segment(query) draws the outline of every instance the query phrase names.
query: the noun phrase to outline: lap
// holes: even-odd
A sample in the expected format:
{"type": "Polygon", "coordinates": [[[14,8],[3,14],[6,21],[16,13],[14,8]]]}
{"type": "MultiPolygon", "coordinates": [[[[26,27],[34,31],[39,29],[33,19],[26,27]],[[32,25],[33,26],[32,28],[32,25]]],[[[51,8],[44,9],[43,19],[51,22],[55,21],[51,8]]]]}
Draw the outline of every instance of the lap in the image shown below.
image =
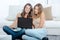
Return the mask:
{"type": "Polygon", "coordinates": [[[42,29],[28,29],[25,31],[26,35],[32,36],[33,37],[42,38],[46,36],[47,34],[47,32],[45,28],[40,28],[42,29]]]}

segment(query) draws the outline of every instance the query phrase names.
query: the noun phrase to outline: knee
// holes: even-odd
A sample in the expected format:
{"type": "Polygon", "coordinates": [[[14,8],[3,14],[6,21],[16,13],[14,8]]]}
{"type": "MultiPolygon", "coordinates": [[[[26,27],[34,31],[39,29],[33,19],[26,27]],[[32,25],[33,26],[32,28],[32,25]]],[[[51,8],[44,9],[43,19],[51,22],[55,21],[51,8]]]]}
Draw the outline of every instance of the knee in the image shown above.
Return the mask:
{"type": "Polygon", "coordinates": [[[9,27],[7,26],[3,26],[3,30],[7,29],[9,27]]]}
{"type": "Polygon", "coordinates": [[[26,35],[23,35],[22,38],[23,40],[26,39],[26,35]]]}
{"type": "Polygon", "coordinates": [[[24,35],[23,34],[22,39],[26,39],[24,37],[26,36],[24,35]]]}
{"type": "Polygon", "coordinates": [[[32,32],[28,29],[26,30],[25,31],[26,36],[27,35],[32,34],[29,32],[32,32]]]}

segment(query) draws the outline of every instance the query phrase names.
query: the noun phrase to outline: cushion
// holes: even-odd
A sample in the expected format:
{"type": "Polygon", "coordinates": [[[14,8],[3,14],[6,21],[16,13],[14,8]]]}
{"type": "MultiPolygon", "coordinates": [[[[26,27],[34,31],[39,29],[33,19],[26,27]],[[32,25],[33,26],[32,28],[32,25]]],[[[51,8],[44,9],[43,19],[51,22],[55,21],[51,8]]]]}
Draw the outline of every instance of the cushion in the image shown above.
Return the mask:
{"type": "MultiPolygon", "coordinates": [[[[9,6],[9,14],[7,19],[10,21],[12,21],[16,19],[16,16],[19,11],[21,14],[22,10],[20,10],[24,8],[20,6],[9,6]]],[[[46,20],[52,20],[53,19],[51,11],[51,6],[47,7],[46,8],[45,6],[44,11],[46,17],[46,20]]]]}
{"type": "Polygon", "coordinates": [[[14,21],[16,18],[17,13],[21,12],[21,6],[9,6],[9,14],[7,18],[9,21],[14,21]]]}
{"type": "Polygon", "coordinates": [[[44,12],[46,17],[46,20],[53,20],[53,18],[51,10],[52,10],[51,7],[52,6],[44,8],[44,12]]]}

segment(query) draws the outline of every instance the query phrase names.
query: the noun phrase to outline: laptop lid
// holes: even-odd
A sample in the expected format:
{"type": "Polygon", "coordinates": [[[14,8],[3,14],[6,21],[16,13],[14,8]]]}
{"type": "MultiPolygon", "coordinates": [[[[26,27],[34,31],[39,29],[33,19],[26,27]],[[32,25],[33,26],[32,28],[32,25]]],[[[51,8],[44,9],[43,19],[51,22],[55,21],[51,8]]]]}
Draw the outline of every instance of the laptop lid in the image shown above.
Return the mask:
{"type": "Polygon", "coordinates": [[[32,18],[28,18],[18,17],[18,27],[28,29],[26,28],[31,29],[32,27],[32,18]]]}

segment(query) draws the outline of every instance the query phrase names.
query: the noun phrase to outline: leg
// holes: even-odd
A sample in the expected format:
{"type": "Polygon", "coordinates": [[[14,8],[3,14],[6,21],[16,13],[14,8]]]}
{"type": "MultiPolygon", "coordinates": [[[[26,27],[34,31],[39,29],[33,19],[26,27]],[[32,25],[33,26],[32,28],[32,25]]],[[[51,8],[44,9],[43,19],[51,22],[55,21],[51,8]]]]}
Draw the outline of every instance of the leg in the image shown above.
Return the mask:
{"type": "Polygon", "coordinates": [[[8,26],[4,26],[3,29],[8,35],[12,35],[12,39],[18,38],[21,37],[22,33],[23,35],[24,30],[20,30],[15,32],[16,31],[14,31],[10,28],[8,26]]]}
{"type": "Polygon", "coordinates": [[[37,39],[36,38],[25,35],[23,35],[22,38],[24,40],[39,40],[37,39]]]}
{"type": "Polygon", "coordinates": [[[28,35],[36,38],[41,39],[44,37],[46,37],[47,33],[47,31],[43,28],[41,29],[28,29],[25,31],[26,35],[28,35]]]}
{"type": "Polygon", "coordinates": [[[25,33],[25,29],[22,29],[16,33],[17,38],[22,40],[22,35],[26,34],[25,33]]]}
{"type": "Polygon", "coordinates": [[[10,28],[8,26],[4,26],[3,29],[8,35],[12,35],[12,40],[15,40],[16,33],[10,28]]]}
{"type": "Polygon", "coordinates": [[[10,28],[8,26],[4,26],[3,29],[8,35],[12,35],[15,36],[15,32],[10,28]]]}

